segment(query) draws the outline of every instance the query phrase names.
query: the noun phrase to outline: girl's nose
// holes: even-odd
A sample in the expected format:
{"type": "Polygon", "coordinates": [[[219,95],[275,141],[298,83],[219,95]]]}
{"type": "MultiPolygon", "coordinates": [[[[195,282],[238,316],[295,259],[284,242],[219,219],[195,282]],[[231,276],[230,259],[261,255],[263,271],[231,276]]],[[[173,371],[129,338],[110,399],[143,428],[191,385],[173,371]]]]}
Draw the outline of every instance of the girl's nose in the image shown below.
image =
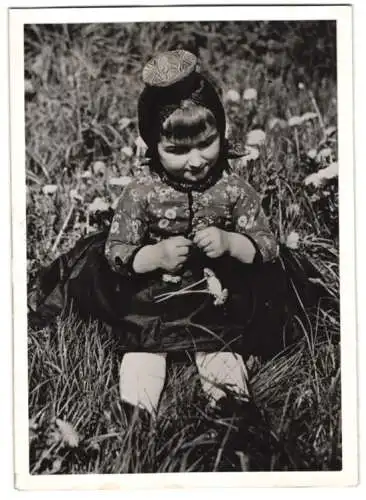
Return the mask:
{"type": "Polygon", "coordinates": [[[203,160],[203,159],[198,149],[192,149],[190,152],[188,160],[189,166],[194,167],[199,167],[204,163],[203,160]]]}

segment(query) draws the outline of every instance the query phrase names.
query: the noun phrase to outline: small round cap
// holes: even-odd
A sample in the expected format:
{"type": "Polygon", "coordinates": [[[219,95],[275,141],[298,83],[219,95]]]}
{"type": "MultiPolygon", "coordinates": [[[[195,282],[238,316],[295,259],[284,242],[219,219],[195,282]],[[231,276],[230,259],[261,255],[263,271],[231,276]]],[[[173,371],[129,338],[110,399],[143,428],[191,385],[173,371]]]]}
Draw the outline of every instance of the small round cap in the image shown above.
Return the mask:
{"type": "Polygon", "coordinates": [[[160,53],[148,62],[143,69],[142,77],[145,84],[154,87],[167,87],[172,85],[185,78],[195,70],[197,65],[197,59],[195,55],[185,50],[174,50],[160,53]]]}

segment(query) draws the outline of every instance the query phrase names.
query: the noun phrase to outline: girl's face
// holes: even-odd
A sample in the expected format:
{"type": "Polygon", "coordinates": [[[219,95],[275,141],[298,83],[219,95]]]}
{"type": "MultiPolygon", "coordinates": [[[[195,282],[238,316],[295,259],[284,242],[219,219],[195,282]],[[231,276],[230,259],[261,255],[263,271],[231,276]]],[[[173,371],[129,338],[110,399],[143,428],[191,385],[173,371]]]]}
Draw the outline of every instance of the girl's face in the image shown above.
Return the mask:
{"type": "Polygon", "coordinates": [[[199,138],[191,141],[188,145],[175,143],[173,139],[168,139],[163,136],[158,144],[158,151],[161,164],[168,173],[175,178],[191,182],[198,182],[204,180],[217,161],[220,153],[220,137],[216,128],[212,127],[210,133],[203,138],[199,138]]]}

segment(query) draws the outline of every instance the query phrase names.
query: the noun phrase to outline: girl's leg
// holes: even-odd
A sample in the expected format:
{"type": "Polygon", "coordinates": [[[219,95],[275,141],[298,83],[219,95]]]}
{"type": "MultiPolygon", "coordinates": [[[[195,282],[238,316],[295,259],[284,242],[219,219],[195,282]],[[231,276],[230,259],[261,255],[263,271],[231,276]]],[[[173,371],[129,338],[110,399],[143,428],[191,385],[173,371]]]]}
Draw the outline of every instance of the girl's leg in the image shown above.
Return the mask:
{"type": "Polygon", "coordinates": [[[238,354],[230,352],[223,352],[211,353],[197,352],[195,355],[195,360],[201,380],[203,389],[208,396],[213,406],[221,398],[226,395],[224,390],[220,386],[229,389],[229,391],[238,395],[240,399],[249,400],[248,375],[242,356],[238,354]]]}
{"type": "Polygon", "coordinates": [[[120,396],[123,402],[127,402],[134,407],[138,407],[148,411],[153,417],[156,414],[165,381],[166,373],[166,353],[142,353],[126,353],[122,360],[120,368],[120,381],[119,385],[120,391],[120,396]]]}

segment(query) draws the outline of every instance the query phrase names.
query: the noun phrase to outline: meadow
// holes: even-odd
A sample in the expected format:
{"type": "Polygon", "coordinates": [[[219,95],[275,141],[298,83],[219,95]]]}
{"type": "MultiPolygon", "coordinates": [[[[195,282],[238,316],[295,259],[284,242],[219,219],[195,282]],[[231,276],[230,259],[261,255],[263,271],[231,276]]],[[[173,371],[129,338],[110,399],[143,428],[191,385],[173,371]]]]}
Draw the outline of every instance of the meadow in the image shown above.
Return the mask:
{"type": "MultiPolygon", "coordinates": [[[[297,325],[302,334],[296,344],[266,360],[251,357],[247,359],[255,401],[270,423],[274,438],[286,452],[286,462],[276,455],[272,456],[272,470],[338,470],[342,468],[341,383],[339,339],[339,305],[337,147],[337,96],[334,22],[176,23],[53,25],[28,25],[25,29],[25,97],[28,285],[31,290],[40,269],[74,246],[78,238],[109,226],[115,203],[128,179],[138,174],[144,149],[139,139],[136,117],[137,97],[142,87],[141,72],[144,63],[159,50],[185,48],[199,55],[202,67],[210,71],[222,89],[230,138],[247,146],[247,155],[231,164],[260,192],[264,208],[279,242],[301,256],[306,256],[320,274],[322,283],[333,299],[332,308],[320,308],[305,324],[297,325]]],[[[128,427],[118,401],[119,348],[97,322],[83,323],[70,314],[41,329],[29,324],[28,341],[29,363],[29,457],[31,474],[52,474],[219,471],[223,447],[211,437],[216,423],[202,410],[205,406],[196,371],[187,360],[171,361],[167,386],[156,426],[147,428],[138,418],[128,427]]]]}

